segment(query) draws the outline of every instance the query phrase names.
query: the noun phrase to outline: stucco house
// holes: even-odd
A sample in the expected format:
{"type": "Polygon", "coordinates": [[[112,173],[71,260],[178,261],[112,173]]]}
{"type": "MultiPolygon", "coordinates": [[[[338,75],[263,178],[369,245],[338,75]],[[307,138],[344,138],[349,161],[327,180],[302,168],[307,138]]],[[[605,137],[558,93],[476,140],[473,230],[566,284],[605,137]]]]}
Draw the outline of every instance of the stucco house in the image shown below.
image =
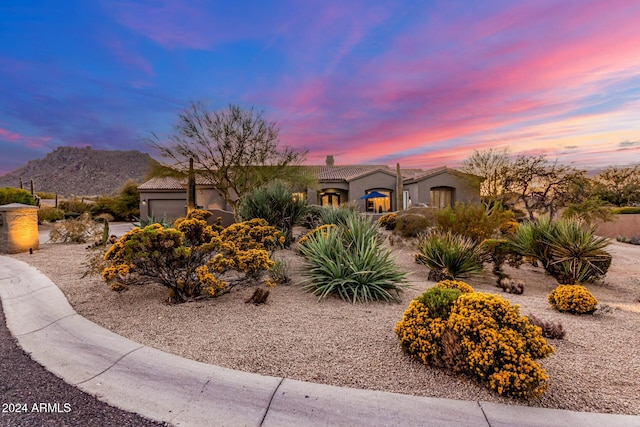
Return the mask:
{"type": "MultiPolygon", "coordinates": [[[[453,205],[457,202],[480,202],[480,177],[463,173],[452,168],[444,167],[429,170],[413,169],[401,169],[403,187],[402,206],[397,206],[396,183],[396,169],[392,169],[385,165],[335,165],[329,157],[326,165],[308,166],[317,180],[317,185],[303,193],[298,193],[300,197],[305,197],[310,204],[339,206],[344,203],[353,202],[358,206],[361,212],[380,213],[395,211],[418,205],[442,208],[453,205]]],[[[158,177],[150,180],[139,186],[141,205],[140,210],[142,218],[153,213],[158,217],[166,214],[168,218],[173,219],[186,215],[186,180],[166,177],[158,177]]],[[[230,210],[225,201],[210,182],[197,177],[196,182],[196,205],[205,209],[225,211],[230,210]]]]}

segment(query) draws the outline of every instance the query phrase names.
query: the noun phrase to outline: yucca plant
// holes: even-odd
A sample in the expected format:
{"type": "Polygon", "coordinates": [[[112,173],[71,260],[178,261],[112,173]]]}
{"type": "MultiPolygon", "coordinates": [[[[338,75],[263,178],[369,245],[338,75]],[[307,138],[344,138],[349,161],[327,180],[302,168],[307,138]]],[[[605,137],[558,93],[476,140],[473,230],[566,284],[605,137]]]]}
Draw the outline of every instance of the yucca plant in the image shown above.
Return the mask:
{"type": "Polygon", "coordinates": [[[398,301],[400,293],[404,287],[405,273],[399,271],[395,264],[390,251],[383,247],[382,241],[377,232],[377,225],[365,218],[355,216],[347,219],[344,225],[326,229],[326,233],[312,233],[300,247],[300,251],[305,260],[305,264],[307,280],[303,288],[322,299],[330,295],[337,295],[342,299],[353,303],[375,301],[398,301]]]}
{"type": "Polygon", "coordinates": [[[431,270],[429,274],[429,280],[439,281],[446,279],[454,279],[460,277],[465,277],[471,274],[479,273],[482,269],[483,263],[483,252],[480,246],[468,237],[440,230],[433,230],[419,237],[418,248],[418,253],[415,260],[425,265],[431,270]]]}
{"type": "Polygon", "coordinates": [[[546,270],[551,260],[551,256],[549,252],[549,247],[543,236],[552,234],[555,224],[547,217],[542,217],[536,222],[528,222],[521,224],[513,234],[507,237],[509,241],[509,245],[516,253],[542,263],[543,266],[546,270]]]}
{"type": "Polygon", "coordinates": [[[609,243],[608,239],[596,236],[594,227],[575,219],[562,219],[558,221],[552,221],[544,217],[535,222],[522,224],[514,234],[509,237],[510,244],[514,251],[522,255],[538,260],[549,274],[553,276],[559,283],[571,284],[589,281],[606,274],[611,262],[611,256],[604,249],[609,243]]]}
{"type": "Polygon", "coordinates": [[[346,204],[339,207],[327,206],[322,208],[320,212],[320,220],[322,224],[328,224],[345,225],[359,215],[356,210],[355,205],[351,204],[346,204]]]}
{"type": "Polygon", "coordinates": [[[302,222],[307,212],[307,204],[306,200],[297,199],[293,197],[293,193],[289,187],[281,182],[276,182],[270,186],[262,188],[258,188],[247,194],[243,197],[239,206],[239,215],[245,221],[257,218],[262,218],[266,220],[268,224],[276,228],[282,232],[285,237],[285,246],[289,246],[292,239],[292,227],[302,222]]]}
{"type": "Polygon", "coordinates": [[[607,238],[596,236],[594,227],[586,225],[579,221],[569,219],[565,219],[557,222],[553,230],[545,233],[544,238],[549,247],[551,258],[548,269],[549,273],[557,279],[559,283],[568,284],[582,283],[604,275],[611,263],[611,255],[603,249],[610,243],[607,238]]]}

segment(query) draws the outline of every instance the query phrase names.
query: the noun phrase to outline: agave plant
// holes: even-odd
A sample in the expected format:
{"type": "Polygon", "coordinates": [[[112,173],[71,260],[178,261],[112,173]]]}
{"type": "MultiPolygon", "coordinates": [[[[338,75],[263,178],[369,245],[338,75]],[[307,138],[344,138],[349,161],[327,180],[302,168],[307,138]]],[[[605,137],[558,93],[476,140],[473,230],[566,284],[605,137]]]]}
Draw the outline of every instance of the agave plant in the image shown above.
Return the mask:
{"type": "Polygon", "coordinates": [[[387,301],[397,301],[404,286],[405,274],[397,268],[389,250],[383,247],[382,241],[377,232],[377,225],[365,218],[355,216],[347,219],[345,224],[337,227],[327,228],[325,233],[312,233],[300,247],[300,251],[305,260],[307,281],[302,287],[321,299],[331,295],[337,295],[342,299],[353,303],[382,300],[387,301]]]}
{"type": "Polygon", "coordinates": [[[152,210],[151,215],[147,216],[147,219],[143,219],[142,217],[133,217],[136,222],[134,222],[134,226],[138,227],[142,229],[149,225],[154,224],[160,224],[164,228],[170,228],[173,224],[167,218],[166,212],[162,218],[156,218],[154,210],[153,212],[152,210]]]}
{"type": "Polygon", "coordinates": [[[416,260],[430,268],[429,280],[439,281],[445,279],[454,279],[458,277],[465,277],[471,274],[479,273],[482,269],[484,253],[480,246],[468,237],[463,236],[447,231],[435,229],[421,236],[418,242],[418,253],[416,256],[416,260]]]}

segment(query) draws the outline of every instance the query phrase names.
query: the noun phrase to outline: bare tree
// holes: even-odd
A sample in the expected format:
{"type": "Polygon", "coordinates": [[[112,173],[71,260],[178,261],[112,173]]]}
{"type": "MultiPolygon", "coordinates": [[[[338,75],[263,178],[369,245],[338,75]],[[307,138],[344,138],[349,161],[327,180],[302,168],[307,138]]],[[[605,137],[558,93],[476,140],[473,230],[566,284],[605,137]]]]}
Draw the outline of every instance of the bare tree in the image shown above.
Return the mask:
{"type": "Polygon", "coordinates": [[[480,186],[481,195],[486,201],[491,202],[499,201],[505,203],[506,191],[506,181],[511,163],[510,157],[508,149],[500,150],[492,148],[483,151],[474,150],[473,154],[467,159],[463,161],[462,170],[464,172],[484,178],[480,186]]]}
{"type": "Polygon", "coordinates": [[[536,156],[519,155],[511,165],[505,181],[505,189],[515,194],[517,201],[522,202],[531,220],[535,220],[535,214],[546,214],[552,219],[560,207],[564,206],[572,193],[574,186],[584,175],[585,171],[580,171],[570,166],[562,165],[556,161],[550,162],[544,155],[536,156]]]}
{"type": "Polygon", "coordinates": [[[278,137],[279,132],[275,123],[265,120],[262,112],[256,112],[253,108],[243,109],[236,105],[229,105],[227,109],[213,112],[207,110],[203,103],[192,101],[187,109],[179,114],[177,122],[172,133],[166,142],[162,142],[153,132],[147,142],[159,150],[162,156],[172,161],[170,167],[186,174],[192,157],[198,174],[211,182],[226,201],[233,209],[236,216],[239,198],[250,190],[277,179],[289,180],[300,171],[293,166],[299,166],[306,158],[306,151],[299,151],[289,147],[280,147],[278,137]]]}

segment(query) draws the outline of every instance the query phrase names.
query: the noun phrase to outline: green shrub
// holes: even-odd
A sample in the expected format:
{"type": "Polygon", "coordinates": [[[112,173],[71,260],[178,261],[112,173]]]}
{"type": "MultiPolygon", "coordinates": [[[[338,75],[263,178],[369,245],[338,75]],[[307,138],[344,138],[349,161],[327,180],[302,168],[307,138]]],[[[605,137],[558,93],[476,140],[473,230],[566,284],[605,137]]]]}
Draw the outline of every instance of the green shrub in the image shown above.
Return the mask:
{"type": "Polygon", "coordinates": [[[445,231],[464,236],[469,238],[475,242],[479,242],[485,239],[497,236],[502,228],[514,219],[514,214],[510,211],[506,210],[499,204],[495,205],[489,210],[485,209],[484,205],[472,203],[466,204],[457,202],[453,208],[448,207],[437,213],[436,220],[437,227],[445,231]]]}
{"type": "Polygon", "coordinates": [[[433,288],[412,301],[394,330],[404,351],[424,364],[442,367],[471,376],[498,394],[522,398],[534,398],[543,394],[547,386],[546,372],[533,360],[546,357],[555,351],[543,338],[540,328],[531,324],[527,318],[520,315],[518,306],[511,305],[508,301],[496,295],[475,292],[463,293],[455,289],[433,288]]]}
{"type": "Polygon", "coordinates": [[[81,214],[89,212],[90,213],[93,205],[85,202],[84,199],[75,198],[71,200],[64,200],[59,202],[58,208],[62,210],[66,213],[74,213],[81,214]]]}
{"type": "Polygon", "coordinates": [[[415,214],[407,213],[409,214],[398,215],[394,232],[399,235],[406,238],[416,237],[426,232],[432,224],[429,221],[425,216],[419,214],[415,214]]]}
{"type": "Polygon", "coordinates": [[[321,299],[335,294],[344,300],[354,303],[381,300],[398,300],[398,296],[402,289],[405,274],[399,271],[391,257],[390,251],[385,248],[377,231],[377,226],[366,218],[355,216],[348,219],[346,225],[324,228],[322,232],[310,233],[304,243],[300,244],[300,251],[304,259],[307,279],[304,288],[321,299]]]}
{"type": "Polygon", "coordinates": [[[13,187],[5,187],[0,189],[0,205],[15,203],[30,205],[35,205],[36,203],[31,193],[26,190],[13,187]]]}
{"type": "Polygon", "coordinates": [[[239,215],[244,220],[249,220],[255,218],[262,218],[266,220],[268,224],[280,230],[285,237],[285,246],[289,246],[292,239],[292,232],[293,226],[300,224],[306,215],[307,209],[307,204],[306,200],[294,198],[291,189],[281,182],[278,182],[268,187],[256,189],[244,196],[241,201],[239,207],[239,215]]]}
{"type": "Polygon", "coordinates": [[[53,222],[64,219],[64,213],[62,210],[51,207],[42,207],[38,209],[38,223],[53,222]]]}
{"type": "Polygon", "coordinates": [[[378,225],[381,227],[385,227],[386,230],[394,230],[396,226],[397,218],[397,214],[395,213],[387,213],[379,218],[378,221],[378,225]]]}
{"type": "Polygon", "coordinates": [[[553,308],[559,311],[580,314],[593,313],[596,309],[598,301],[584,286],[576,285],[558,285],[548,296],[548,301],[553,308]]]}
{"type": "Polygon", "coordinates": [[[431,288],[420,296],[416,297],[416,300],[422,303],[429,311],[431,317],[434,318],[444,319],[444,320],[448,319],[453,303],[463,292],[460,289],[443,286],[437,286],[431,288]]]}
{"type": "Polygon", "coordinates": [[[50,192],[36,192],[36,195],[41,199],[43,199],[52,200],[56,198],[56,193],[50,192]]]}
{"type": "Polygon", "coordinates": [[[479,246],[469,238],[462,236],[439,230],[432,230],[432,231],[420,237],[418,243],[418,252],[416,256],[416,261],[425,265],[431,270],[429,274],[429,280],[439,281],[445,279],[454,279],[458,277],[464,277],[482,271],[483,261],[483,252],[479,246]]]}
{"type": "Polygon", "coordinates": [[[636,207],[626,206],[627,207],[612,208],[611,213],[615,215],[634,214],[640,214],[640,207],[636,207]]]}
{"type": "Polygon", "coordinates": [[[603,249],[609,244],[608,239],[596,236],[594,227],[585,225],[580,221],[573,219],[563,219],[553,222],[546,218],[541,218],[535,223],[523,223],[514,234],[509,238],[512,249],[521,255],[533,258],[541,262],[546,271],[560,283],[572,284],[590,281],[605,275],[611,263],[611,255],[603,249]]]}

